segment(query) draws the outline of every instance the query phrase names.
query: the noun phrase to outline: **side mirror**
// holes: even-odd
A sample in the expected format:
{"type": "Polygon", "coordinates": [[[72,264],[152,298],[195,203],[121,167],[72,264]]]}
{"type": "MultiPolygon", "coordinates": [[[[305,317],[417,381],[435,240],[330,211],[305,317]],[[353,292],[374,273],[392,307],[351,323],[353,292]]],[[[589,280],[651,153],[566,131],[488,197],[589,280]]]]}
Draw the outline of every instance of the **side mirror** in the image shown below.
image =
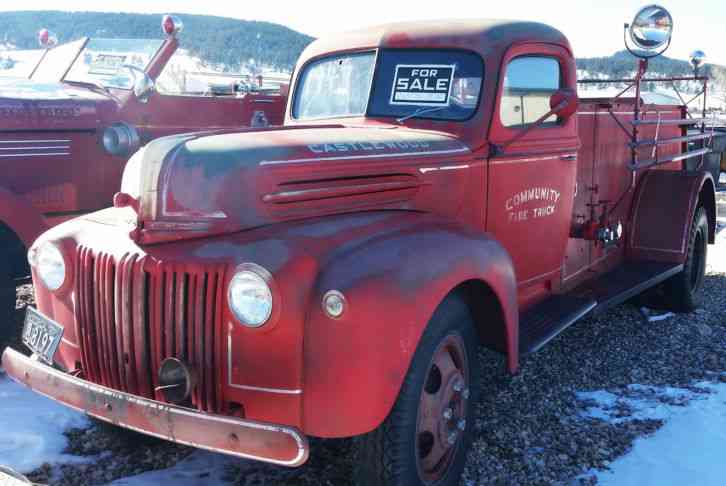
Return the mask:
{"type": "Polygon", "coordinates": [[[155,90],[155,83],[144,70],[136,66],[128,64],[124,64],[122,67],[127,69],[131,72],[134,79],[133,88],[134,96],[142,103],[146,103],[151,95],[155,90]]]}
{"type": "Polygon", "coordinates": [[[560,89],[551,96],[550,101],[550,106],[552,114],[556,115],[563,120],[567,120],[576,113],[579,105],[577,93],[572,89],[560,89]]]}

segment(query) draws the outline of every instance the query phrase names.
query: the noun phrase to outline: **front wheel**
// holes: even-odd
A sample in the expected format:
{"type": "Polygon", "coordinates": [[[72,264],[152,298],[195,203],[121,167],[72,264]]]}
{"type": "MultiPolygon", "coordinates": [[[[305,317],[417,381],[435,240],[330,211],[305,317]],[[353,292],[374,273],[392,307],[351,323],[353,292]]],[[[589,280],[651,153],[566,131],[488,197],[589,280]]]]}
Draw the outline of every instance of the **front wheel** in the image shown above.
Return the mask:
{"type": "Polygon", "coordinates": [[[356,483],[362,485],[399,485],[403,486],[434,485],[440,486],[457,484],[464,468],[467,453],[473,437],[473,413],[478,391],[479,376],[476,358],[478,339],[468,307],[459,297],[451,296],[439,307],[429,323],[421,339],[395,404],[388,417],[377,429],[356,439],[356,483]]]}
{"type": "Polygon", "coordinates": [[[666,281],[664,286],[665,302],[674,310],[678,312],[689,312],[697,308],[697,295],[702,286],[705,275],[709,233],[708,221],[705,209],[700,206],[696,211],[689,235],[686,258],[683,271],[666,281]]]}

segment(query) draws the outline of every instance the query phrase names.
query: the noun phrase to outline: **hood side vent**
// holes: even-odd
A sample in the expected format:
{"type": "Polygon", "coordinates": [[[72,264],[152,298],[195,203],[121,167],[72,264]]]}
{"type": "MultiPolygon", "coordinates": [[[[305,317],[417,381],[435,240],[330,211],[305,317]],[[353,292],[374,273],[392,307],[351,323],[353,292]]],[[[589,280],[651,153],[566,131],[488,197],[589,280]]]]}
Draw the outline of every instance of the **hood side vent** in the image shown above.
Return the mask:
{"type": "Polygon", "coordinates": [[[359,196],[379,194],[389,194],[400,200],[402,195],[409,196],[423,185],[415,176],[397,174],[392,175],[384,175],[336,178],[288,182],[278,185],[278,191],[264,195],[261,199],[266,203],[280,205],[313,201],[332,200],[359,196]]]}

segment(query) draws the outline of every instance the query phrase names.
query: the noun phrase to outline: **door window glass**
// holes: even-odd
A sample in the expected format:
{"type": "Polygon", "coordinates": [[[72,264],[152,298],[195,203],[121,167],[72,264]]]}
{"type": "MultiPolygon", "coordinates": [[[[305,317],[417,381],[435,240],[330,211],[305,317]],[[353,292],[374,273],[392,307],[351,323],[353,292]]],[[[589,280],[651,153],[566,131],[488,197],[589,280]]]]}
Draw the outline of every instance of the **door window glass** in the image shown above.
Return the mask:
{"type": "MultiPolygon", "coordinates": [[[[552,57],[536,56],[525,56],[516,58],[509,62],[506,71],[500,109],[502,124],[506,127],[521,127],[533,123],[550,111],[550,97],[561,87],[561,72],[558,60],[552,57]]],[[[556,123],[558,117],[553,116],[545,121],[548,123],[556,123]]]]}

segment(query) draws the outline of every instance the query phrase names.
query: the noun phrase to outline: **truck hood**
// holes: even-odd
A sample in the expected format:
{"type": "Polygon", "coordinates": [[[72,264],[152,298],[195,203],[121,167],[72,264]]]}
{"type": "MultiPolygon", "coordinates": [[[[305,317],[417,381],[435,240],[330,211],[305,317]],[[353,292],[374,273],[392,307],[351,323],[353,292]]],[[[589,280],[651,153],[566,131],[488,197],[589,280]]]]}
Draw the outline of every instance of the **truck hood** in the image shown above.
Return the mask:
{"type": "Polygon", "coordinates": [[[287,220],[373,209],[429,210],[428,201],[445,201],[457,195],[448,178],[438,178],[434,184],[428,173],[445,168],[468,168],[456,164],[470,155],[470,148],[457,139],[443,133],[389,126],[371,127],[318,126],[314,127],[293,127],[173,136],[156,140],[134,156],[127,166],[121,193],[116,199],[116,206],[131,205],[137,210],[138,221],[135,239],[140,243],[150,243],[239,231],[287,220]]]}
{"type": "Polygon", "coordinates": [[[0,81],[0,130],[19,130],[58,129],[70,130],[85,129],[95,129],[104,111],[115,109],[116,104],[111,98],[82,87],[77,87],[62,83],[40,83],[29,80],[6,79],[0,81]]]}

